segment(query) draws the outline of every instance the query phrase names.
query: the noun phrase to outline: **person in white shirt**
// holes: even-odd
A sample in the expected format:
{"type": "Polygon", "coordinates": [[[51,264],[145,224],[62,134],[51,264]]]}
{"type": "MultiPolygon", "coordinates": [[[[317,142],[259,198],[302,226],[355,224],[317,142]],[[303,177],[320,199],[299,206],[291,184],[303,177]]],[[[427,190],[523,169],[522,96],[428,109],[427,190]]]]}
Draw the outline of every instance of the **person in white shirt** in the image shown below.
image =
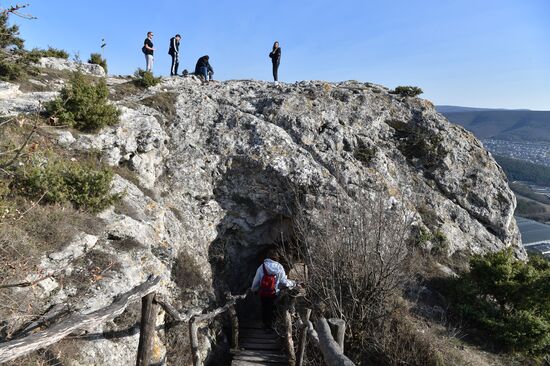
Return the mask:
{"type": "Polygon", "coordinates": [[[287,278],[284,268],[278,261],[279,257],[275,249],[270,249],[268,252],[264,261],[258,268],[252,284],[251,289],[254,293],[259,293],[262,309],[262,320],[265,328],[271,329],[273,325],[274,311],[275,310],[274,305],[277,296],[282,288],[290,288],[295,286],[295,282],[287,278]]]}

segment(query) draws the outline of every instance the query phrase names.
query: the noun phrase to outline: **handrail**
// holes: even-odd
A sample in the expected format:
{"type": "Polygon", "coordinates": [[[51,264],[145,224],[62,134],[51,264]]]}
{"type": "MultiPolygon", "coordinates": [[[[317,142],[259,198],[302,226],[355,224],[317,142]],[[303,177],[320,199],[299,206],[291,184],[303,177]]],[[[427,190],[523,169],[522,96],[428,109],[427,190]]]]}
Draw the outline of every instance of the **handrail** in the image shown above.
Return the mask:
{"type": "Polygon", "coordinates": [[[240,295],[233,295],[230,293],[226,293],[227,303],[223,306],[205,314],[196,315],[191,318],[189,322],[189,329],[191,348],[194,366],[201,366],[202,363],[200,357],[199,349],[198,332],[200,328],[199,323],[213,319],[217,316],[229,310],[229,312],[231,319],[232,331],[233,335],[232,344],[233,348],[238,348],[238,320],[235,308],[237,300],[241,300],[246,298],[252,290],[248,289],[245,293],[240,295]]]}
{"type": "Polygon", "coordinates": [[[122,314],[128,305],[155,291],[159,287],[160,277],[155,277],[151,276],[149,279],[131,290],[119,296],[109,305],[103,308],[88,314],[75,314],[55,325],[43,331],[38,332],[22,338],[13,340],[0,344],[0,363],[7,362],[28,354],[39,349],[56,343],[73,332],[80,329],[92,327],[112,319],[122,314]]]}

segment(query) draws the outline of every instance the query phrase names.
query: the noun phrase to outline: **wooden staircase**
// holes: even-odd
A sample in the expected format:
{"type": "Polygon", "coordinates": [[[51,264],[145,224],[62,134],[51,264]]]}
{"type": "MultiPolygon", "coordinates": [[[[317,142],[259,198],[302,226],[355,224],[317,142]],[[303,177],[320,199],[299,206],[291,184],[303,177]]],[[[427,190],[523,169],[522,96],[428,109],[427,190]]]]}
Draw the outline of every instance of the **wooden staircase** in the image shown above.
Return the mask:
{"type": "Polygon", "coordinates": [[[247,321],[243,321],[239,323],[239,349],[232,349],[232,366],[244,366],[261,365],[276,366],[289,365],[287,356],[284,350],[282,339],[275,331],[263,329],[261,322],[247,321]]]}

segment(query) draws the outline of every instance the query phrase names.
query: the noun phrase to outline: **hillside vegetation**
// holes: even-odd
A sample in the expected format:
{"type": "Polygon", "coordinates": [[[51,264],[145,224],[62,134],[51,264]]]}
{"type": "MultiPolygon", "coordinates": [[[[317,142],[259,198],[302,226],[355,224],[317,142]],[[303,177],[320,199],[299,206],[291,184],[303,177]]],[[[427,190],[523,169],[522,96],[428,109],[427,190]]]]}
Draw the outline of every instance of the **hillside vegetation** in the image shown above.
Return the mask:
{"type": "Polygon", "coordinates": [[[511,158],[502,156],[494,156],[495,159],[503,169],[510,181],[526,181],[538,185],[550,187],[550,167],[535,164],[521,160],[511,158]]]}
{"type": "Polygon", "coordinates": [[[452,122],[461,125],[473,133],[480,139],[495,139],[506,140],[527,141],[531,142],[536,141],[550,142],[550,111],[508,110],[478,110],[454,111],[448,108],[443,108],[442,113],[452,122]]]}

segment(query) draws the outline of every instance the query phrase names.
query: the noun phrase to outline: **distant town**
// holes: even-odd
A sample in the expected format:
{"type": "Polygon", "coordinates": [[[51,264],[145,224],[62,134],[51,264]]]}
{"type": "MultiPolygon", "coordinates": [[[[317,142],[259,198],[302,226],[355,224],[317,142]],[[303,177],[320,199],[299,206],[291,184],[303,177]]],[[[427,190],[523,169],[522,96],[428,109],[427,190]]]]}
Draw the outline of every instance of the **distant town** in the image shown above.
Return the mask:
{"type": "Polygon", "coordinates": [[[536,142],[512,141],[493,139],[483,139],[482,142],[486,149],[495,155],[499,155],[530,162],[536,164],[544,165],[550,167],[550,144],[538,141],[536,142]]]}

